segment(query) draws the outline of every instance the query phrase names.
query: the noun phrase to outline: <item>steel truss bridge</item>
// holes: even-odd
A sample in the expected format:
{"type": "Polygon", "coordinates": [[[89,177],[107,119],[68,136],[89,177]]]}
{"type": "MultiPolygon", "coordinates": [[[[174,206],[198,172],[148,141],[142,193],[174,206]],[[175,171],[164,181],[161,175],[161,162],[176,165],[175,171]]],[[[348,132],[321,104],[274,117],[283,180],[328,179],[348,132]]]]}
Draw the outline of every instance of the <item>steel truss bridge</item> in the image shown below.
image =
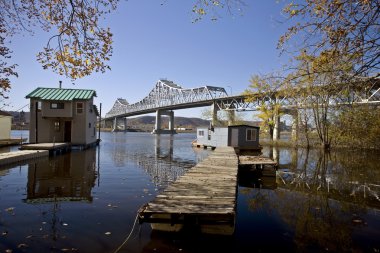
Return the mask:
{"type": "Polygon", "coordinates": [[[124,117],[133,116],[150,113],[154,113],[158,110],[168,110],[185,109],[197,107],[202,107],[210,105],[216,102],[220,109],[228,109],[239,104],[243,108],[247,107],[246,103],[244,103],[244,96],[229,96],[223,87],[207,86],[192,88],[183,88],[169,80],[159,80],[147,96],[140,101],[130,105],[124,98],[118,98],[109,112],[105,115],[104,119],[112,119],[116,117],[124,117]]]}
{"type": "MultiPolygon", "coordinates": [[[[184,88],[177,84],[168,80],[160,79],[146,97],[135,103],[129,104],[126,99],[118,98],[109,112],[105,114],[102,120],[107,121],[113,120],[114,124],[113,128],[115,129],[118,119],[150,113],[156,113],[156,130],[161,130],[161,115],[167,115],[170,117],[169,122],[169,130],[174,132],[174,115],[173,110],[208,106],[213,105],[213,123],[216,118],[217,110],[234,111],[256,111],[261,107],[263,103],[270,104],[276,103],[281,105],[282,110],[293,110],[299,108],[304,108],[308,105],[297,104],[292,97],[278,95],[279,93],[273,92],[266,94],[262,93],[252,94],[248,97],[247,95],[242,95],[234,96],[228,95],[225,89],[221,87],[209,86],[205,86],[194,88],[184,88]]],[[[345,99],[335,102],[342,104],[369,104],[376,105],[380,104],[380,82],[379,78],[372,79],[364,85],[362,80],[361,82],[360,89],[351,89],[345,99]]]]}

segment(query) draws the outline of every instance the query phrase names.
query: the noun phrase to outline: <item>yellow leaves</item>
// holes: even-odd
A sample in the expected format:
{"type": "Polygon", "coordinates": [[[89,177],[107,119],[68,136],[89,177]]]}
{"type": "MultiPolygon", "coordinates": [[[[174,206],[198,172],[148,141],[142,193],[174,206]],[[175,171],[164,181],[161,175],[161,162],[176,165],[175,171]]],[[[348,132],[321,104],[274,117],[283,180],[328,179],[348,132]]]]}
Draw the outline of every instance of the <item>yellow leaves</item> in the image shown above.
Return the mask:
{"type": "Polygon", "coordinates": [[[199,8],[195,10],[196,13],[200,15],[205,15],[206,13],[204,9],[203,8],[199,8]]]}
{"type": "Polygon", "coordinates": [[[297,15],[299,12],[298,10],[294,9],[290,11],[290,15],[293,16],[297,15]]]}
{"type": "Polygon", "coordinates": [[[214,1],[216,0],[212,1],[212,4],[216,6],[219,6],[220,4],[220,2],[218,1],[214,1]]]}

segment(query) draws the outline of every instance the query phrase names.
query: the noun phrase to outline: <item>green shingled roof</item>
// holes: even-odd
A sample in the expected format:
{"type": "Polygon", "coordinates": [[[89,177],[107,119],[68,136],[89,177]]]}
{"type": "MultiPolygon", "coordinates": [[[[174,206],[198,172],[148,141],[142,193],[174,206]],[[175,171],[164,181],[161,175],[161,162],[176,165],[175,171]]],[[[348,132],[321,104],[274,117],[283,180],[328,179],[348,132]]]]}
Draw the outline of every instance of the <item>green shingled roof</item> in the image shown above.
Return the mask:
{"type": "Polygon", "coordinates": [[[77,100],[86,100],[90,99],[94,96],[96,96],[96,92],[94,90],[76,89],[51,88],[44,88],[38,87],[40,88],[37,88],[26,96],[26,98],[36,98],[42,100],[68,101],[77,100]]]}

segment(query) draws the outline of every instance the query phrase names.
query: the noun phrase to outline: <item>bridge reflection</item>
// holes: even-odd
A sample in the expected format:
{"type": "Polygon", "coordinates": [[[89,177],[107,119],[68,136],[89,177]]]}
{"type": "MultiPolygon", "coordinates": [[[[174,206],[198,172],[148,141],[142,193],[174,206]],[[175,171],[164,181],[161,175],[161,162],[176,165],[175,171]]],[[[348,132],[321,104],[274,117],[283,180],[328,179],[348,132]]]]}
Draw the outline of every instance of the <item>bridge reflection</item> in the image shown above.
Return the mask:
{"type": "MultiPolygon", "coordinates": [[[[111,154],[114,164],[119,167],[124,167],[126,162],[133,162],[142,169],[152,178],[152,182],[160,189],[164,188],[171,182],[175,181],[178,177],[182,175],[197,163],[201,161],[209,155],[210,150],[199,149],[195,148],[191,149],[193,153],[189,154],[188,147],[181,145],[176,145],[176,142],[183,141],[172,135],[144,135],[139,141],[148,143],[139,148],[128,149],[128,145],[134,145],[133,140],[130,139],[127,141],[125,136],[121,137],[119,135],[125,135],[125,133],[114,133],[114,143],[120,142],[120,145],[114,145],[111,154]],[[185,159],[191,155],[191,159],[185,159]]],[[[188,142],[188,138],[183,140],[188,142]]]]}

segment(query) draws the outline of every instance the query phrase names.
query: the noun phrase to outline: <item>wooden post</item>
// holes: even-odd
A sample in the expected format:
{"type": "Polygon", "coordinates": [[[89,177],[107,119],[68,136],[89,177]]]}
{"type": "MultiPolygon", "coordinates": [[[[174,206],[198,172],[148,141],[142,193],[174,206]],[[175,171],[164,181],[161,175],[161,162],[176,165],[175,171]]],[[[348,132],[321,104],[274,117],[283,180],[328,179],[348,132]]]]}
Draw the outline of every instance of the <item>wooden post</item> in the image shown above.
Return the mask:
{"type": "Polygon", "coordinates": [[[100,140],[100,135],[101,121],[101,115],[102,103],[100,103],[99,112],[99,117],[98,132],[98,143],[100,140]]]}
{"type": "Polygon", "coordinates": [[[38,143],[38,101],[36,101],[35,106],[35,143],[38,143]]]}

